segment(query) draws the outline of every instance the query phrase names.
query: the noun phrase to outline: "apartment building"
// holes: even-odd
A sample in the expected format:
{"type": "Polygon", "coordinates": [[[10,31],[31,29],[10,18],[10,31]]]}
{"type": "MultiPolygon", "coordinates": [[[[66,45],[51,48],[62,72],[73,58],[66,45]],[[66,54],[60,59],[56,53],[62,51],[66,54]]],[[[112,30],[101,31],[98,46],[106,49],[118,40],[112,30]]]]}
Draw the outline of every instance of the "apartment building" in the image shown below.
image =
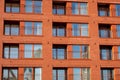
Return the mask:
{"type": "Polygon", "coordinates": [[[120,80],[120,22],[120,0],[0,0],[0,80],[58,80],[120,80]]]}

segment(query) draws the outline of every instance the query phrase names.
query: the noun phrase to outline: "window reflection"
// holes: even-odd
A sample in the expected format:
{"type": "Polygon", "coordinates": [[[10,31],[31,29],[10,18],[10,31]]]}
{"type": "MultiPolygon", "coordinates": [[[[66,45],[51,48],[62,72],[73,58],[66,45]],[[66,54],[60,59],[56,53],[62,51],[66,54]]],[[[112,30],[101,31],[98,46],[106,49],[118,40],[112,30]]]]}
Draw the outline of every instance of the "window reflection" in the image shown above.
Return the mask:
{"type": "Polygon", "coordinates": [[[119,4],[117,5],[116,6],[116,16],[120,16],[120,4],[119,4]]]}

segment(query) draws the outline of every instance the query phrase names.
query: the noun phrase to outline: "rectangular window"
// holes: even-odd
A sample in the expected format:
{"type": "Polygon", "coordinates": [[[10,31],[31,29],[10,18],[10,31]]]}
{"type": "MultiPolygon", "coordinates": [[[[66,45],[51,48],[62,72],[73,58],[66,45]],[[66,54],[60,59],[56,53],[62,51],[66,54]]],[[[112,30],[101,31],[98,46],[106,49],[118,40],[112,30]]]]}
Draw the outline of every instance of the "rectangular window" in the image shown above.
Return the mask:
{"type": "Polygon", "coordinates": [[[113,69],[101,69],[101,80],[114,80],[113,71],[113,69]]]}
{"type": "Polygon", "coordinates": [[[101,16],[109,16],[110,14],[109,4],[98,4],[98,15],[101,16]]]}
{"type": "Polygon", "coordinates": [[[53,80],[67,80],[67,69],[53,69],[53,75],[52,73],[53,77],[53,80]]]}
{"type": "Polygon", "coordinates": [[[77,3],[73,2],[72,5],[72,14],[83,15],[88,15],[87,3],[77,3]]]}
{"type": "Polygon", "coordinates": [[[120,37],[120,25],[116,25],[117,33],[117,37],[120,37]]]}
{"type": "Polygon", "coordinates": [[[2,73],[3,71],[2,80],[18,80],[18,69],[16,68],[3,68],[3,69],[2,73]]]}
{"type": "Polygon", "coordinates": [[[118,59],[120,59],[120,46],[118,46],[118,59]]]}
{"type": "Polygon", "coordinates": [[[72,36],[88,36],[88,24],[72,24],[72,36]]]}
{"type": "Polygon", "coordinates": [[[24,49],[24,57],[27,58],[41,58],[42,56],[42,45],[38,44],[25,44],[24,49]]]}
{"type": "Polygon", "coordinates": [[[10,59],[8,58],[13,59],[18,59],[19,49],[19,45],[14,44],[8,45],[9,44],[4,44],[4,52],[3,57],[7,59],[10,59]]]}
{"type": "Polygon", "coordinates": [[[108,38],[112,37],[111,26],[112,25],[106,24],[99,24],[99,37],[102,38],[108,38]]]}
{"type": "Polygon", "coordinates": [[[10,35],[15,36],[19,35],[19,22],[9,21],[5,21],[4,28],[4,34],[6,35],[10,35]]]}
{"type": "Polygon", "coordinates": [[[53,2],[53,14],[57,14],[61,15],[65,14],[66,3],[57,3],[53,2]]]}
{"type": "Polygon", "coordinates": [[[100,46],[100,52],[101,60],[112,60],[112,46],[100,46]]]}
{"type": "Polygon", "coordinates": [[[40,22],[25,22],[25,35],[42,35],[42,23],[40,22]]]}
{"type": "Polygon", "coordinates": [[[24,80],[42,80],[41,77],[42,72],[41,68],[24,68],[24,80]]]}
{"type": "Polygon", "coordinates": [[[5,0],[5,12],[7,12],[11,13],[9,12],[14,13],[19,13],[20,11],[20,1],[18,0],[5,0]]]}
{"type": "Polygon", "coordinates": [[[61,45],[53,45],[52,53],[53,59],[66,59],[67,58],[66,47],[67,46],[61,45]]]}
{"type": "Polygon", "coordinates": [[[42,1],[40,0],[26,0],[25,5],[25,12],[28,13],[41,13],[42,11],[42,1]]]}
{"type": "Polygon", "coordinates": [[[59,36],[57,37],[62,37],[66,36],[66,24],[64,23],[53,23],[53,28],[52,32],[53,36],[57,36],[55,37],[59,36]]]}
{"type": "Polygon", "coordinates": [[[116,7],[116,16],[120,16],[120,4],[117,4],[116,7]]]}
{"type": "Polygon", "coordinates": [[[87,45],[72,45],[72,57],[75,58],[88,59],[89,57],[89,50],[87,45]]]}
{"type": "Polygon", "coordinates": [[[89,68],[73,68],[73,80],[90,80],[90,72],[89,68]]]}

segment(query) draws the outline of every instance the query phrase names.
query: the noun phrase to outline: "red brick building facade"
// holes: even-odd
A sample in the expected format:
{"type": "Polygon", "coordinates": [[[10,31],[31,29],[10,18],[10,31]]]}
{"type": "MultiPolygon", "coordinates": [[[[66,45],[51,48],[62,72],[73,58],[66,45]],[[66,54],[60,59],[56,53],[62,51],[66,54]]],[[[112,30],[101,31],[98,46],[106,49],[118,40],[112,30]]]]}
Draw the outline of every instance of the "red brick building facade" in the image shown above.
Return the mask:
{"type": "Polygon", "coordinates": [[[120,80],[120,22],[120,0],[0,0],[0,58],[0,80],[57,80],[120,80]]]}

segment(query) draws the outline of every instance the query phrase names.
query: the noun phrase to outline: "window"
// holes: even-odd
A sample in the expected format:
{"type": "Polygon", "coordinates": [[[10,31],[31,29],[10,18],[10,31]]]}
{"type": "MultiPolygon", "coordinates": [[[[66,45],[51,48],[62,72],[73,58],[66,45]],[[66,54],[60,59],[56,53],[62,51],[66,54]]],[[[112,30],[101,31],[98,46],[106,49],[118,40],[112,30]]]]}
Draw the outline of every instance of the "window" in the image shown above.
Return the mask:
{"type": "Polygon", "coordinates": [[[116,7],[116,16],[120,16],[120,4],[117,4],[116,7]]]}
{"type": "Polygon", "coordinates": [[[5,0],[5,12],[9,12],[10,14],[10,12],[15,13],[19,13],[20,9],[18,8],[20,8],[20,4],[19,0],[14,1],[16,0],[5,0]]]}
{"type": "Polygon", "coordinates": [[[73,80],[90,80],[90,72],[89,68],[73,68],[73,80]]]}
{"type": "Polygon", "coordinates": [[[40,22],[25,22],[25,35],[42,35],[42,23],[40,22]]]}
{"type": "Polygon", "coordinates": [[[117,31],[117,37],[120,37],[120,25],[116,25],[117,29],[116,27],[117,31]]]}
{"type": "Polygon", "coordinates": [[[98,4],[98,15],[101,16],[109,16],[110,14],[109,4],[98,4]]]}
{"type": "Polygon", "coordinates": [[[118,59],[120,59],[120,46],[118,46],[118,59]]]}
{"type": "Polygon", "coordinates": [[[65,14],[65,11],[66,3],[57,3],[53,2],[53,14],[57,14],[61,15],[65,14]]]}
{"type": "Polygon", "coordinates": [[[100,52],[101,60],[112,60],[112,46],[100,46],[100,52]]]}
{"type": "Polygon", "coordinates": [[[53,80],[67,80],[67,69],[53,69],[53,80]]]}
{"type": "Polygon", "coordinates": [[[10,35],[15,36],[19,35],[19,22],[16,22],[12,21],[14,22],[10,21],[5,21],[4,28],[5,26],[4,33],[6,35],[10,35]]]}
{"type": "Polygon", "coordinates": [[[62,37],[66,36],[66,24],[64,23],[53,23],[53,31],[52,32],[53,36],[55,36],[58,37],[56,36],[62,37]]]}
{"type": "Polygon", "coordinates": [[[113,71],[113,69],[101,69],[101,80],[114,80],[113,71]]]}
{"type": "Polygon", "coordinates": [[[66,59],[67,58],[66,47],[65,45],[53,45],[52,53],[53,59],[66,59]]]}
{"type": "Polygon", "coordinates": [[[108,38],[112,37],[111,26],[107,24],[99,24],[99,37],[104,38],[108,38]]]}
{"type": "Polygon", "coordinates": [[[83,15],[88,15],[87,3],[77,3],[73,2],[72,5],[72,14],[83,15]]]}
{"type": "Polygon", "coordinates": [[[18,69],[16,68],[3,68],[3,73],[2,77],[3,79],[1,80],[18,80],[18,69]]]}
{"type": "Polygon", "coordinates": [[[42,72],[41,68],[24,68],[24,80],[41,80],[41,76],[42,72]]]}
{"type": "Polygon", "coordinates": [[[18,59],[19,49],[19,45],[17,44],[11,44],[7,45],[9,44],[4,44],[4,52],[3,57],[7,59],[9,58],[12,59],[18,59]]]}
{"type": "Polygon", "coordinates": [[[42,45],[38,44],[25,44],[24,49],[24,57],[27,58],[41,58],[42,56],[42,45]]]}
{"type": "Polygon", "coordinates": [[[89,50],[87,45],[72,45],[72,57],[75,58],[88,59],[89,57],[89,50]]]}
{"type": "Polygon", "coordinates": [[[42,1],[40,0],[26,0],[25,5],[25,12],[28,13],[41,13],[42,11],[42,1]]]}
{"type": "Polygon", "coordinates": [[[72,36],[88,36],[88,24],[72,24],[72,36]]]}

